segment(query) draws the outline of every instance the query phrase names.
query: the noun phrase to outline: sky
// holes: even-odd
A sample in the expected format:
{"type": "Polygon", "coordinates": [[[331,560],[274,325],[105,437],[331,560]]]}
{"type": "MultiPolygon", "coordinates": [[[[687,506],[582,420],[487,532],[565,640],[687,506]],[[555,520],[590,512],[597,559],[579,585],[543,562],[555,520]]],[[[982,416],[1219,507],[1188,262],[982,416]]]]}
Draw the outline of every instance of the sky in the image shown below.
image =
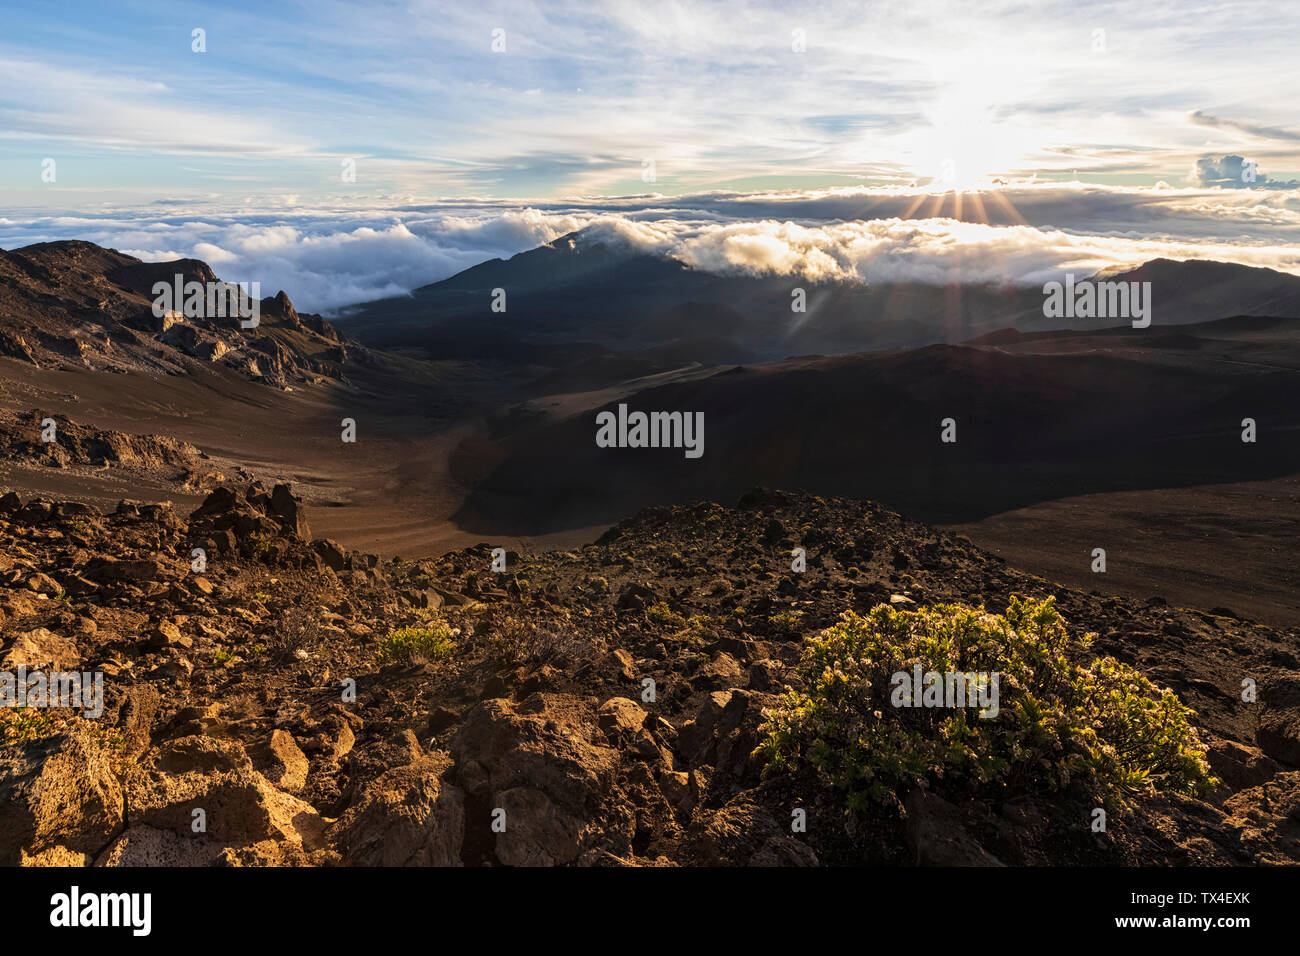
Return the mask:
{"type": "Polygon", "coordinates": [[[309,308],[329,309],[437,280],[491,255],[509,255],[594,222],[704,267],[851,275],[873,282],[901,271],[926,276],[939,255],[963,275],[997,274],[1021,282],[1073,263],[1131,261],[1156,249],[1300,270],[1300,113],[1296,109],[1300,5],[1274,2],[937,2],[574,2],[158,3],[7,0],[0,42],[0,249],[55,238],[88,238],[151,259],[182,255],[206,258],[229,278],[281,283],[309,308]],[[959,207],[930,203],[939,194],[970,197],[959,207]]]}

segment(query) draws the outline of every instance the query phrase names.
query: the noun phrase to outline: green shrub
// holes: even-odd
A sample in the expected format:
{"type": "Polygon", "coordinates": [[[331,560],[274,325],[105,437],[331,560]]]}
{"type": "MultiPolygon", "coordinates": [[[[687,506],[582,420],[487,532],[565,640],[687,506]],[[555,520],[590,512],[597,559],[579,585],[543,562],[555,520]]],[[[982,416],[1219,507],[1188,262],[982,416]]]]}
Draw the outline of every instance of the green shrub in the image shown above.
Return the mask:
{"type": "Polygon", "coordinates": [[[444,623],[434,622],[430,626],[402,628],[391,632],[379,645],[378,658],[381,665],[393,663],[414,664],[440,659],[449,656],[455,648],[450,627],[444,623]]]}
{"type": "MultiPolygon", "coordinates": [[[[767,773],[811,769],[841,793],[851,807],[862,810],[891,791],[901,793],[922,782],[970,794],[1052,792],[1084,786],[1108,801],[1122,803],[1126,794],[1155,788],[1196,795],[1213,786],[1201,745],[1186,719],[1191,713],[1171,691],[1159,691],[1142,674],[1108,657],[1081,668],[1070,660],[1071,639],[1051,597],[1039,603],[1013,596],[1005,616],[961,605],[942,605],[906,612],[882,604],[864,615],[846,611],[838,625],[807,639],[797,674],[806,690],[788,692],[762,728],[765,738],[755,752],[767,758],[767,773]],[[923,671],[999,674],[998,714],[984,719],[976,708],[893,706],[893,676],[920,664],[923,671]]],[[[1094,634],[1074,642],[1087,649],[1094,634]]]]}
{"type": "Polygon", "coordinates": [[[687,620],[679,613],[672,610],[666,602],[658,602],[646,608],[646,616],[649,622],[681,629],[687,627],[687,620]]]}
{"type": "Polygon", "coordinates": [[[797,633],[801,625],[800,617],[786,609],[769,616],[769,622],[777,632],[788,635],[793,635],[797,633]]]}
{"type": "Polygon", "coordinates": [[[722,624],[721,620],[717,617],[705,614],[693,614],[688,618],[686,623],[689,628],[688,640],[699,643],[706,642],[712,639],[715,631],[721,628],[722,624]]]}
{"type": "Polygon", "coordinates": [[[21,706],[0,708],[0,740],[4,743],[23,743],[48,737],[57,732],[57,724],[49,710],[21,706]]]}

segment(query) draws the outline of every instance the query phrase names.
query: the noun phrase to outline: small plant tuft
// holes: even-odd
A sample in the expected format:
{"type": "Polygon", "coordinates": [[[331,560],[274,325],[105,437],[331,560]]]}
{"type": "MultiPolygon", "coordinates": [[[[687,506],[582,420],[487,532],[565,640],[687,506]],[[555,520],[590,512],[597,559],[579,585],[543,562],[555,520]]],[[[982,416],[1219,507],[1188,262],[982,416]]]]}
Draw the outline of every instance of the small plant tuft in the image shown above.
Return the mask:
{"type": "Polygon", "coordinates": [[[260,558],[270,552],[272,548],[275,536],[266,532],[254,532],[247,537],[247,543],[249,552],[252,556],[260,558]]]}
{"type": "Polygon", "coordinates": [[[50,711],[21,706],[0,709],[0,732],[5,743],[23,743],[48,737],[57,732],[58,726],[50,711]]]}
{"type": "Polygon", "coordinates": [[[447,657],[455,650],[452,629],[444,623],[436,622],[427,626],[402,628],[391,632],[379,645],[378,658],[381,666],[393,663],[406,664],[419,664],[447,657]]]}
{"type": "Polygon", "coordinates": [[[687,627],[687,619],[675,611],[665,602],[661,601],[651,605],[646,610],[646,617],[649,622],[679,629],[687,627]]]}

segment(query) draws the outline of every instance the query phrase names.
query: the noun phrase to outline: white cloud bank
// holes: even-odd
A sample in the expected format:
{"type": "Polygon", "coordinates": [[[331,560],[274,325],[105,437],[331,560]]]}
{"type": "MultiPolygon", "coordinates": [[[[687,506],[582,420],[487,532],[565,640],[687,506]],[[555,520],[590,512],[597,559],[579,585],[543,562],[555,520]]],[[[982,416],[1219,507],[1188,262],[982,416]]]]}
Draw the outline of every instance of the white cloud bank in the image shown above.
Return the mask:
{"type": "Polygon", "coordinates": [[[1133,266],[1154,258],[1211,259],[1272,268],[1300,275],[1300,248],[1072,234],[1066,231],[1025,226],[995,226],[944,219],[906,220],[890,219],[807,227],[789,222],[766,221],[707,226],[695,232],[675,236],[667,245],[669,254],[698,270],[763,275],[795,275],[811,281],[915,282],[938,284],[979,282],[1037,284],[1066,272],[1093,272],[1109,266],[1133,266]]]}
{"type": "Polygon", "coordinates": [[[187,256],[206,260],[225,280],[261,282],[264,290],[284,289],[302,310],[329,312],[360,302],[405,293],[493,257],[507,257],[580,229],[709,271],[794,275],[810,280],[1039,283],[1061,273],[1135,264],[1155,257],[1216,259],[1300,274],[1300,189],[1240,190],[1104,187],[1075,184],[1028,184],[966,195],[863,189],[747,194],[717,192],[677,197],[647,196],[524,203],[490,200],[308,208],[217,209],[171,202],[95,215],[0,220],[0,247],[11,249],[37,241],[84,238],[154,262],[187,256]]]}

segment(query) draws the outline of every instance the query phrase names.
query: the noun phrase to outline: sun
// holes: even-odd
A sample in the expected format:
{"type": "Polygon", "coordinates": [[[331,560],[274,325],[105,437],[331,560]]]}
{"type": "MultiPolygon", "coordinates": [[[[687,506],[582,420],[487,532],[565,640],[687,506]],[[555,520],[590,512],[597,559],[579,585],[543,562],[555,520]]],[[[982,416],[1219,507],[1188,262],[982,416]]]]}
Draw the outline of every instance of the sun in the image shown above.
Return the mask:
{"type": "Polygon", "coordinates": [[[951,191],[965,191],[987,186],[994,176],[1005,171],[1012,160],[1009,149],[998,139],[1001,132],[989,118],[985,109],[954,100],[942,103],[930,116],[930,125],[916,131],[911,152],[913,165],[918,175],[929,180],[933,186],[951,191]]]}
{"type": "Polygon", "coordinates": [[[908,151],[915,173],[934,187],[950,191],[969,191],[989,187],[994,178],[1016,168],[1029,145],[1025,131],[1016,124],[999,116],[999,106],[1014,87],[1014,78],[984,64],[984,70],[967,70],[939,84],[939,93],[926,112],[926,122],[913,131],[908,151]]]}

